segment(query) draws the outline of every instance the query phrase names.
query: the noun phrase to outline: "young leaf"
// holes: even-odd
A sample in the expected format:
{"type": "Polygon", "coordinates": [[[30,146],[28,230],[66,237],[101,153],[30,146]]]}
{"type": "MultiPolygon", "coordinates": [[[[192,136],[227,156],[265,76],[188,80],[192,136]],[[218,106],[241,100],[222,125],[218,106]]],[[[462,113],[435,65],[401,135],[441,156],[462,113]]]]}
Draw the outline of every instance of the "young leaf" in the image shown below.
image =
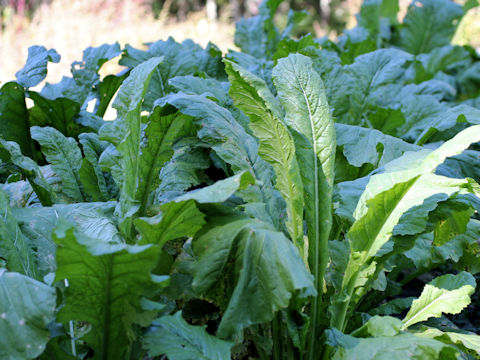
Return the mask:
{"type": "Polygon", "coordinates": [[[100,233],[98,238],[91,238],[77,231],[68,223],[60,220],[53,234],[53,238],[57,245],[56,257],[58,266],[55,277],[56,282],[67,279],[69,285],[66,291],[66,302],[59,313],[57,319],[65,324],[72,320],[85,321],[92,325],[92,329],[84,338],[95,352],[95,358],[105,360],[113,358],[125,358],[129,352],[133,338],[132,325],[141,310],[140,299],[154,289],[154,284],[151,277],[151,272],[157,263],[160,248],[155,246],[131,246],[121,243],[115,243],[100,233]]]}
{"type": "Polygon", "coordinates": [[[181,311],[175,314],[162,317],[154,321],[151,329],[144,338],[143,343],[144,348],[147,349],[149,356],[159,356],[163,354],[167,355],[170,360],[187,360],[191,359],[212,360],[221,360],[230,358],[230,353],[233,343],[222,340],[207,333],[203,327],[190,325],[182,318],[181,311]]]}
{"type": "Polygon", "coordinates": [[[0,269],[0,334],[0,358],[5,359],[35,359],[43,352],[50,337],[50,333],[47,328],[50,322],[54,320],[56,304],[56,294],[55,289],[31,278],[18,273],[10,272],[0,269]]]}
{"type": "Polygon", "coordinates": [[[225,60],[227,74],[231,83],[230,94],[238,108],[242,110],[250,119],[250,127],[254,134],[259,140],[258,154],[273,167],[276,175],[275,187],[279,190],[287,205],[287,214],[288,218],[286,226],[293,241],[298,248],[306,263],[309,259],[306,251],[303,236],[303,209],[304,205],[303,185],[300,173],[300,169],[295,154],[295,145],[292,137],[286,126],[282,121],[282,109],[264,81],[236,64],[225,60]]]}
{"type": "Polygon", "coordinates": [[[443,313],[454,314],[460,313],[465,307],[469,305],[471,301],[470,297],[474,292],[476,285],[474,277],[470,274],[466,272],[462,272],[457,275],[448,274],[436,278],[426,285],[419,298],[414,300],[410,309],[403,321],[402,329],[405,329],[412,325],[426,320],[432,317],[440,317],[443,313]]]}
{"type": "Polygon", "coordinates": [[[80,202],[84,201],[84,197],[79,172],[82,162],[82,155],[77,143],[74,138],[67,138],[54,128],[48,127],[42,128],[35,126],[31,128],[32,138],[39,142],[48,162],[50,163],[54,171],[62,179],[62,190],[73,202],[80,202]]]}

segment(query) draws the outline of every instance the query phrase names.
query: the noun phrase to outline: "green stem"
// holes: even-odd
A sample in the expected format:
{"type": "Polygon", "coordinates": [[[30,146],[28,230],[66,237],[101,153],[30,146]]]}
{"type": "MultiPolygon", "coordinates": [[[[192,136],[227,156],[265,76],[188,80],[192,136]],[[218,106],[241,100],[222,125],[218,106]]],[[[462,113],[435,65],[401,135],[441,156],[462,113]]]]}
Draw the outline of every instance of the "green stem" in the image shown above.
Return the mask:
{"type": "Polygon", "coordinates": [[[349,282],[348,284],[347,293],[346,299],[349,299],[341,303],[339,315],[334,319],[333,318],[332,326],[343,332],[346,324],[346,317],[350,303],[350,299],[352,298],[355,286],[354,286],[358,276],[359,272],[357,271],[352,277],[349,282]]]}

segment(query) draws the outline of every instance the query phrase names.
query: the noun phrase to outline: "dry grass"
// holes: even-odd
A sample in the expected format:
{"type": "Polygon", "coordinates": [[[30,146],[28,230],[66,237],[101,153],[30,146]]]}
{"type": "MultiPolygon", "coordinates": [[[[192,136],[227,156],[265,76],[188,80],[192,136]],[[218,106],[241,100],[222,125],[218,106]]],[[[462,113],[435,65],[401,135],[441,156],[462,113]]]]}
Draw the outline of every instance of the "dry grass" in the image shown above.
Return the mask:
{"type": "MultiPolygon", "coordinates": [[[[15,79],[15,74],[23,65],[27,57],[28,47],[32,45],[43,45],[49,48],[55,48],[62,57],[60,64],[49,64],[48,82],[58,82],[62,76],[69,75],[71,62],[81,59],[83,49],[89,46],[98,46],[104,43],[111,43],[118,41],[122,46],[127,43],[140,48],[144,43],[173,37],[178,41],[189,38],[204,46],[211,40],[224,51],[233,47],[234,24],[224,19],[214,23],[207,21],[205,13],[201,12],[191,14],[187,21],[179,23],[164,17],[162,20],[156,20],[146,9],[136,6],[135,0],[53,0],[50,5],[43,5],[36,13],[31,22],[23,18],[14,17],[3,32],[0,31],[0,83],[15,79]]],[[[470,43],[476,46],[480,46],[480,8],[471,11],[463,20],[454,42],[460,44],[470,43]]],[[[339,11],[354,14],[358,11],[362,0],[349,0],[339,11]]],[[[116,59],[104,66],[101,73],[116,73],[119,69],[116,59]]],[[[399,19],[405,13],[409,0],[400,0],[402,10],[399,19]]],[[[347,28],[353,27],[356,23],[354,16],[350,15],[347,28]]]]}
{"type": "MultiPolygon", "coordinates": [[[[113,43],[117,41],[123,46],[127,43],[140,48],[145,43],[167,38],[172,35],[178,42],[186,38],[190,38],[203,46],[212,41],[225,51],[229,48],[233,48],[234,25],[224,22],[208,23],[204,13],[193,13],[186,22],[181,23],[165,20],[161,21],[156,19],[144,9],[136,7],[132,1],[105,0],[101,1],[77,0],[70,1],[64,0],[55,0],[49,5],[44,5],[38,10],[30,23],[21,18],[14,18],[4,32],[0,32],[0,83],[15,79],[15,74],[23,65],[27,57],[29,45],[43,45],[48,48],[55,48],[62,57],[60,64],[49,64],[48,82],[58,82],[62,76],[70,74],[70,63],[82,58],[82,50],[90,46],[98,46],[104,43],[113,43]]],[[[118,71],[114,61],[106,66],[103,72],[111,73],[118,71]]]]}

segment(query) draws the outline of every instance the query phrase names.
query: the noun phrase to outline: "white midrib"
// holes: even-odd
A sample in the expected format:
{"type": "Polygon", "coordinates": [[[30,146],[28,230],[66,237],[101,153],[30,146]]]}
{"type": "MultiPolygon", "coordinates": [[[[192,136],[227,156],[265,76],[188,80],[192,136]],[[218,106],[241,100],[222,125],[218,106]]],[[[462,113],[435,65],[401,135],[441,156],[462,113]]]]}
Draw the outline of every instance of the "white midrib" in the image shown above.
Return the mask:
{"type": "MultiPolygon", "coordinates": [[[[314,273],[316,285],[320,283],[323,284],[323,279],[318,279],[319,269],[319,257],[318,253],[319,241],[319,219],[318,204],[319,198],[318,191],[318,167],[317,148],[317,144],[315,140],[315,130],[313,122],[313,118],[308,98],[304,88],[298,77],[296,73],[295,74],[296,78],[301,90],[304,97],[308,112],[310,125],[311,125],[312,138],[314,167],[314,180],[315,224],[315,234],[314,245],[315,243],[314,251],[314,273]]],[[[316,335],[316,330],[317,310],[318,302],[314,300],[313,319],[313,324],[311,334],[311,341],[313,342],[316,335]]],[[[321,289],[317,289],[319,297],[321,293],[321,289]]],[[[310,357],[314,354],[310,353],[310,357]]]]}
{"type": "MultiPolygon", "coordinates": [[[[444,292],[437,298],[433,301],[428,304],[428,305],[424,307],[411,318],[403,324],[402,328],[400,329],[404,330],[405,329],[417,318],[429,308],[434,305],[434,304],[440,300],[441,300],[444,295],[448,294],[449,291],[447,289],[446,292],[444,292]]],[[[431,286],[434,288],[436,287],[431,286]]],[[[432,285],[427,285],[430,286],[432,285]]]]}

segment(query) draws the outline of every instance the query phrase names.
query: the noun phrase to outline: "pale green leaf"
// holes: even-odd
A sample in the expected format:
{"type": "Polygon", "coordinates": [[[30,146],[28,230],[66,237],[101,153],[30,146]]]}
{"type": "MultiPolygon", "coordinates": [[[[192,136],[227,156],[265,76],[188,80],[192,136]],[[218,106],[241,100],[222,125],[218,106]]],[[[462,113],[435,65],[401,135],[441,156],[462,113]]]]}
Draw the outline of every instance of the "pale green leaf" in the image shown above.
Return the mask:
{"type": "Polygon", "coordinates": [[[402,329],[405,329],[412,325],[426,320],[432,317],[440,317],[443,313],[454,314],[460,313],[463,309],[469,305],[471,301],[470,297],[474,292],[476,285],[474,277],[470,274],[466,272],[462,272],[457,275],[448,274],[436,278],[426,285],[419,298],[414,300],[410,309],[403,321],[402,329]]]}
{"type": "Polygon", "coordinates": [[[434,360],[438,359],[447,360],[454,360],[458,359],[458,350],[451,346],[436,340],[419,337],[409,333],[404,333],[394,336],[388,336],[373,338],[355,338],[349,335],[343,334],[335,329],[327,331],[327,343],[332,346],[339,348],[331,359],[336,360],[398,360],[413,359],[418,360],[422,359],[434,360]]]}

